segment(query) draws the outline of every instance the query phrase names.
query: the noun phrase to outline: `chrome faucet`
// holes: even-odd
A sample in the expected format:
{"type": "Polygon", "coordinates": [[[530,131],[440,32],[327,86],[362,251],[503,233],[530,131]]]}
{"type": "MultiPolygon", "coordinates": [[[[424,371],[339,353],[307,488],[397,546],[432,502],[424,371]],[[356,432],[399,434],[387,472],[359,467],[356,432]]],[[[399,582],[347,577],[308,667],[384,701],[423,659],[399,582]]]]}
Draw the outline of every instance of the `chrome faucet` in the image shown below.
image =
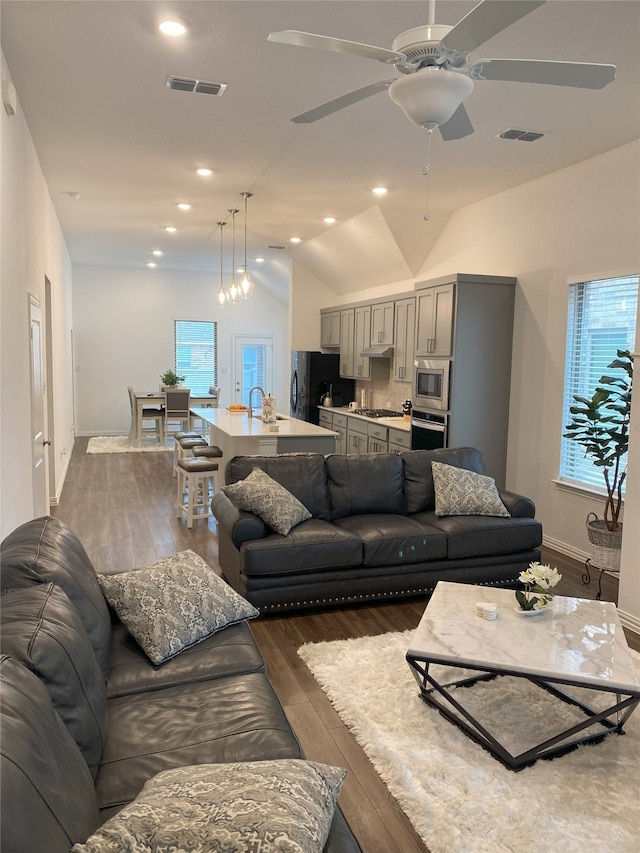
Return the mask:
{"type": "Polygon", "coordinates": [[[259,391],[262,395],[263,399],[265,397],[265,393],[263,389],[259,386],[253,386],[250,390],[249,394],[248,411],[248,418],[253,418],[252,399],[252,395],[254,391],[259,391]]]}

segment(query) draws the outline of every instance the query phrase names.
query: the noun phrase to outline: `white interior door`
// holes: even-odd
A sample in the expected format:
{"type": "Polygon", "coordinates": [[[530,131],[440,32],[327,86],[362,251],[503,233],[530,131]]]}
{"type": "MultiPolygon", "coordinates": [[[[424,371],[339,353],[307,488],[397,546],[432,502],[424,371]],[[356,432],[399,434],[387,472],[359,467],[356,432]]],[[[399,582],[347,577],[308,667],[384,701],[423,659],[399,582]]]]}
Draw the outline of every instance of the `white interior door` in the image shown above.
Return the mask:
{"type": "Polygon", "coordinates": [[[47,448],[49,443],[45,435],[46,390],[45,386],[43,321],[41,303],[33,294],[29,294],[30,340],[31,432],[34,518],[49,514],[47,448]]]}
{"type": "MultiPolygon", "coordinates": [[[[248,406],[250,389],[255,386],[261,387],[266,394],[274,395],[273,360],[274,341],[272,337],[247,336],[237,335],[234,339],[234,403],[248,406]]],[[[259,394],[254,394],[254,405],[259,402],[259,394]]]]}

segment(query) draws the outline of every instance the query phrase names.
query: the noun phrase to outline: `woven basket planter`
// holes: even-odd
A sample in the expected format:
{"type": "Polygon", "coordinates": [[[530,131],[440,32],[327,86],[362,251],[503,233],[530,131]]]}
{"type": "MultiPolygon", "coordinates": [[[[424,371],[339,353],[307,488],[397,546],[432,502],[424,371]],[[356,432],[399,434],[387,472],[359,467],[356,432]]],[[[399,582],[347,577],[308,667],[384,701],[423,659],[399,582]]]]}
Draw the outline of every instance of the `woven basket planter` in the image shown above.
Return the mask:
{"type": "Polygon", "coordinates": [[[618,524],[618,531],[608,531],[605,521],[598,519],[595,513],[588,513],[586,521],[587,534],[591,547],[591,561],[593,566],[600,569],[610,571],[620,571],[620,566],[622,539],[622,524],[618,524]]]}

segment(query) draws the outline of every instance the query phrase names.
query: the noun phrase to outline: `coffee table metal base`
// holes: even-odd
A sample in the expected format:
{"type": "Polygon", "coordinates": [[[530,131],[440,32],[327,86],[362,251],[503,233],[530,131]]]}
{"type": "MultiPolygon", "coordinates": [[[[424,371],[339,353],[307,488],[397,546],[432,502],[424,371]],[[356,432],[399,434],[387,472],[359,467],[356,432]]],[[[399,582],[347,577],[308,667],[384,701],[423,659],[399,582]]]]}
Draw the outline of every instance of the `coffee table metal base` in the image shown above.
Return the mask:
{"type": "MultiPolygon", "coordinates": [[[[540,759],[551,759],[570,751],[582,744],[600,742],[608,733],[624,734],[623,726],[640,701],[640,696],[603,690],[617,699],[611,706],[599,711],[592,708],[563,690],[558,683],[518,672],[489,671],[485,668],[476,675],[441,684],[429,671],[430,664],[444,663],[448,666],[452,665],[450,661],[429,660],[407,653],[406,658],[419,685],[422,699],[463,731],[469,737],[488,751],[508,769],[517,771],[533,764],[540,759]],[[454,698],[453,689],[461,687],[471,687],[478,682],[491,680],[504,675],[522,678],[545,690],[563,702],[581,709],[585,715],[584,720],[515,756],[469,712],[463,706],[458,699],[463,697],[457,692],[454,698]],[[602,728],[588,734],[584,732],[598,723],[602,728]]],[[[474,669],[468,664],[464,664],[464,670],[474,669]]]]}

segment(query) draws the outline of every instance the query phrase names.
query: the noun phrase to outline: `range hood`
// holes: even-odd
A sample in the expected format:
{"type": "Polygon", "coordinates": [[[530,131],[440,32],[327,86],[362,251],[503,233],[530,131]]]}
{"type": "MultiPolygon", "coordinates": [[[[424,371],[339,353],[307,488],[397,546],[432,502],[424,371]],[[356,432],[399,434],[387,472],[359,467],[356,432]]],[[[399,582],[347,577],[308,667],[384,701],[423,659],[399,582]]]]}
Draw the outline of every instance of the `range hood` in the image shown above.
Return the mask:
{"type": "Polygon", "coordinates": [[[389,358],[393,357],[394,349],[392,345],[372,345],[360,352],[360,357],[370,357],[389,358]]]}

